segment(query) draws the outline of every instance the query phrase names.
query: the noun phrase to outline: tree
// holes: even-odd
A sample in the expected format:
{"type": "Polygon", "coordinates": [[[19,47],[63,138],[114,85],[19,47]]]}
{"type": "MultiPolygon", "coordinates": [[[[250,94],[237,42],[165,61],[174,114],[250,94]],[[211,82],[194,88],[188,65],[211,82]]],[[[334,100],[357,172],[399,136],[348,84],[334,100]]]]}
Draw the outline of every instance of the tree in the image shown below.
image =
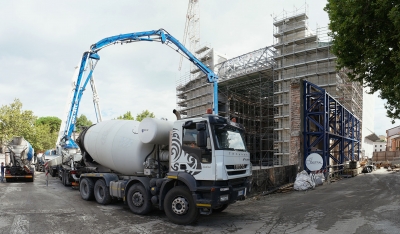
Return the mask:
{"type": "Polygon", "coordinates": [[[31,141],[32,146],[34,146],[36,152],[43,152],[48,149],[54,148],[58,135],[59,130],[61,125],[61,121],[62,120],[57,117],[49,116],[47,117],[41,117],[36,120],[35,127],[35,138],[32,143],[31,141]]]}
{"type": "Polygon", "coordinates": [[[0,144],[3,144],[11,140],[15,136],[22,136],[33,145],[32,143],[35,139],[36,135],[35,132],[34,127],[37,117],[33,115],[32,111],[28,110],[22,111],[22,104],[19,99],[15,99],[14,102],[9,105],[3,105],[0,109],[0,144]]]}
{"type": "Polygon", "coordinates": [[[47,116],[49,117],[41,117],[36,120],[36,124],[45,124],[49,126],[50,127],[50,131],[51,133],[56,132],[58,133],[59,130],[61,125],[61,119],[57,117],[51,116],[47,116]]]}
{"type": "Polygon", "coordinates": [[[132,112],[128,111],[126,113],[121,116],[117,117],[117,119],[130,120],[134,120],[134,118],[131,113],[132,112]]]}
{"type": "Polygon", "coordinates": [[[351,80],[360,82],[371,89],[370,93],[374,93],[380,90],[380,98],[388,100],[384,107],[387,109],[387,114],[393,121],[400,118],[400,42],[400,5],[398,1],[392,0],[329,0],[324,10],[329,14],[331,34],[333,38],[332,52],[337,56],[337,69],[348,68],[347,74],[351,80]]]}
{"type": "Polygon", "coordinates": [[[43,152],[48,149],[54,148],[57,139],[58,133],[59,132],[51,132],[51,128],[50,125],[46,124],[37,123],[35,126],[34,131],[33,129],[35,137],[29,141],[32,145],[32,146],[35,150],[35,152],[43,152]]]}
{"type": "Polygon", "coordinates": [[[141,122],[144,118],[148,117],[151,118],[155,118],[155,115],[151,112],[147,111],[149,110],[146,110],[142,111],[142,113],[138,114],[137,113],[136,120],[137,121],[141,122]]]}
{"type": "Polygon", "coordinates": [[[76,125],[75,123],[76,130],[77,132],[81,132],[82,131],[84,127],[88,127],[92,125],[93,124],[90,120],[89,121],[85,115],[80,115],[76,120],[76,125]]]}

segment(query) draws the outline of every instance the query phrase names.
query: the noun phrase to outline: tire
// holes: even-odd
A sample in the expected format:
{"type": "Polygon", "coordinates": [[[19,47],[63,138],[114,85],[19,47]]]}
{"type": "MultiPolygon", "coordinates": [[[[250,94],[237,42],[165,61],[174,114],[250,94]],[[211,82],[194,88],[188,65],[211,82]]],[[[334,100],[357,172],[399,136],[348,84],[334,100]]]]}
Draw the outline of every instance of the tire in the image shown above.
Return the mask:
{"type": "Polygon", "coordinates": [[[63,185],[66,186],[65,177],[65,171],[62,171],[62,175],[61,180],[63,185]]]}
{"type": "Polygon", "coordinates": [[[164,202],[164,209],[167,216],[173,223],[185,225],[196,221],[199,214],[199,212],[194,201],[191,193],[186,187],[182,186],[178,186],[171,189],[166,195],[164,202]]]}
{"type": "Polygon", "coordinates": [[[62,171],[61,175],[62,173],[61,181],[62,179],[62,184],[67,187],[68,186],[72,185],[71,184],[68,178],[68,172],[66,171],[62,171]]]}
{"type": "Polygon", "coordinates": [[[131,211],[135,214],[144,215],[150,212],[152,208],[152,205],[150,199],[149,194],[146,190],[142,184],[137,183],[131,186],[128,191],[127,198],[128,205],[131,211]]]}
{"type": "Polygon", "coordinates": [[[83,178],[80,183],[80,192],[82,199],[87,200],[93,200],[94,196],[94,184],[92,180],[88,178],[83,178]]]}
{"type": "Polygon", "coordinates": [[[30,182],[34,182],[35,175],[34,171],[32,174],[32,178],[28,181],[30,182]]]}
{"type": "Polygon", "coordinates": [[[95,199],[97,202],[97,203],[105,205],[110,204],[112,200],[112,198],[109,191],[109,187],[107,187],[105,181],[102,179],[100,179],[96,181],[94,188],[94,193],[95,199]]]}
{"type": "Polygon", "coordinates": [[[228,204],[224,204],[222,205],[218,208],[213,209],[213,213],[220,213],[225,210],[228,206],[228,204]]]}
{"type": "Polygon", "coordinates": [[[56,175],[56,170],[53,170],[50,166],[50,173],[52,177],[55,177],[56,175]]]}

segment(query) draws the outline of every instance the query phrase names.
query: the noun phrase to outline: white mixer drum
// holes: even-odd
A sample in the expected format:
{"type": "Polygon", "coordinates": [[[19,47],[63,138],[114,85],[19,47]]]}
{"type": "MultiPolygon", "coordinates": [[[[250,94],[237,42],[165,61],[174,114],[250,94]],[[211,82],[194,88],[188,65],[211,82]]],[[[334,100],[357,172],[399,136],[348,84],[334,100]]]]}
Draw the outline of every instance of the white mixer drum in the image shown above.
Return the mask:
{"type": "Polygon", "coordinates": [[[139,128],[139,136],[140,140],[144,143],[167,145],[169,144],[169,135],[173,128],[173,123],[165,120],[156,119],[152,118],[144,118],[141,123],[140,121],[139,128]]]}
{"type": "Polygon", "coordinates": [[[131,120],[110,120],[101,122],[89,128],[84,136],[83,143],[86,150],[96,162],[117,172],[127,175],[132,175],[138,172],[143,172],[144,170],[143,163],[146,156],[152,151],[154,144],[143,144],[140,140],[137,131],[139,122],[131,120]]]}

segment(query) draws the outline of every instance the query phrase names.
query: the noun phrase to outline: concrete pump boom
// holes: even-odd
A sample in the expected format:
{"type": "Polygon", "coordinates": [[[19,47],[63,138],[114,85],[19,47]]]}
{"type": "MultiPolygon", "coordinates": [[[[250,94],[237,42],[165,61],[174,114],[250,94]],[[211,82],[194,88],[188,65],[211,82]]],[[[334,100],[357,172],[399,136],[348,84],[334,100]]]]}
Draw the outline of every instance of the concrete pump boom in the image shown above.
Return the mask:
{"type": "MultiPolygon", "coordinates": [[[[83,92],[88,82],[91,81],[94,69],[100,57],[98,54],[99,51],[107,46],[119,43],[128,43],[142,41],[157,41],[162,43],[168,45],[176,51],[183,54],[184,56],[206,74],[208,83],[213,83],[213,113],[217,115],[218,113],[218,83],[217,85],[218,76],[184,47],[179,41],[163,29],[149,31],[139,32],[118,35],[105,38],[92,45],[91,46],[89,51],[84,52],[81,61],[79,68],[79,72],[77,76],[76,83],[67,118],[64,129],[60,131],[61,135],[57,143],[61,142],[61,147],[66,148],[78,148],[77,144],[70,138],[74,129],[80,102],[83,92]],[[83,76],[87,66],[90,70],[86,78],[82,84],[83,76]]],[[[96,111],[100,111],[100,109],[96,107],[96,103],[95,105],[96,111]]],[[[96,113],[96,116],[100,116],[100,113],[96,113]]]]}

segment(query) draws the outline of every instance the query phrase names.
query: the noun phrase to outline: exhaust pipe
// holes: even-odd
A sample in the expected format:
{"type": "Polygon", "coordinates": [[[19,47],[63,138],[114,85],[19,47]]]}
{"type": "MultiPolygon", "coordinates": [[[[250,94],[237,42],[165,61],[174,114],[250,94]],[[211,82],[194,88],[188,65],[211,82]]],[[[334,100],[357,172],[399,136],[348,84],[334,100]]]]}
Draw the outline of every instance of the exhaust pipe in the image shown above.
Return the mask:
{"type": "Polygon", "coordinates": [[[179,110],[178,112],[175,108],[173,111],[173,113],[176,115],[177,119],[177,120],[181,120],[181,116],[179,112],[179,110]]]}

